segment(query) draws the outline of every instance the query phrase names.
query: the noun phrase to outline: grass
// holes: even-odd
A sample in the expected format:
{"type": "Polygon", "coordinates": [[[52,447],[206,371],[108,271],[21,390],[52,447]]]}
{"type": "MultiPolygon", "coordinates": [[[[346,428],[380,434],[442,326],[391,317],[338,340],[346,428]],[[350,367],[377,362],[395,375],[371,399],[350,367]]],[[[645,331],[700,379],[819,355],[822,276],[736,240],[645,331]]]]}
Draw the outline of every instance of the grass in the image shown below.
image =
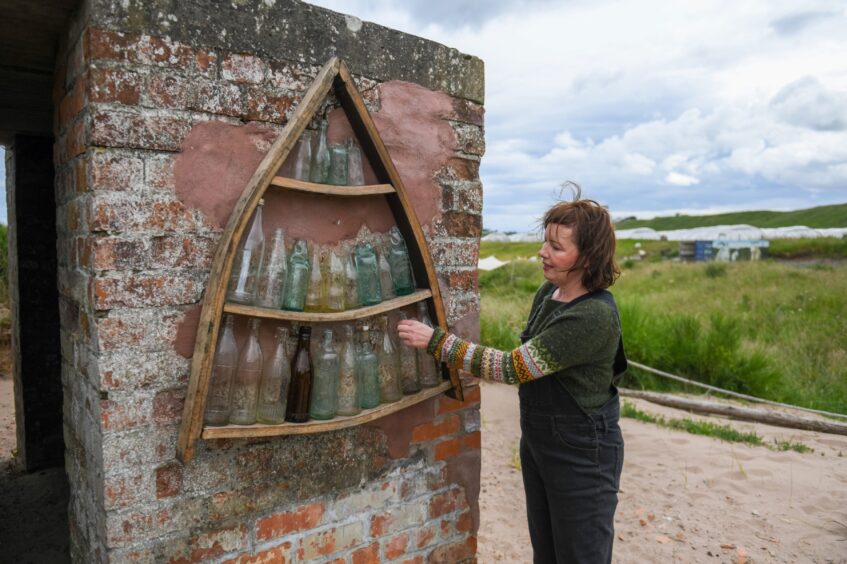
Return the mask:
{"type": "Polygon", "coordinates": [[[786,451],[790,450],[802,453],[810,453],[815,451],[811,448],[799,442],[773,440],[773,444],[766,443],[761,436],[753,432],[741,432],[729,425],[689,419],[671,419],[658,415],[654,415],[639,409],[630,402],[625,400],[622,404],[621,411],[621,416],[693,434],[712,437],[726,442],[741,443],[757,446],[763,446],[776,451],[786,451]]]}
{"type": "Polygon", "coordinates": [[[762,228],[786,227],[800,225],[815,228],[837,228],[846,227],[845,222],[847,215],[847,204],[821,206],[788,212],[758,211],[740,212],[698,216],[679,215],[670,217],[659,217],[648,220],[627,219],[619,221],[615,226],[619,229],[631,229],[641,227],[648,227],[657,230],[669,230],[720,225],[747,224],[762,228]]]}

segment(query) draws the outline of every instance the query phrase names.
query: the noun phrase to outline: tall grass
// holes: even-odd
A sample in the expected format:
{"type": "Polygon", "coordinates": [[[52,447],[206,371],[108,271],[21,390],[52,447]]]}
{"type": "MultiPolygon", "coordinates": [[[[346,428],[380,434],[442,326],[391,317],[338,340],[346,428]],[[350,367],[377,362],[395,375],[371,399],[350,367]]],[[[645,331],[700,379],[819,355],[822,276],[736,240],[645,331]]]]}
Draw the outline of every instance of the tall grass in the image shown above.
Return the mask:
{"type": "MultiPolygon", "coordinates": [[[[612,288],[620,308],[629,358],[657,368],[717,386],[770,399],[847,414],[847,267],[839,266],[815,269],[767,261],[721,265],[719,274],[714,264],[640,263],[623,271],[620,281],[612,288]]],[[[539,263],[516,261],[504,267],[480,274],[482,343],[504,349],[515,348],[528,314],[534,292],[543,281],[539,263]]],[[[678,389],[680,385],[632,368],[625,379],[625,385],[659,390],[678,389]]]]}

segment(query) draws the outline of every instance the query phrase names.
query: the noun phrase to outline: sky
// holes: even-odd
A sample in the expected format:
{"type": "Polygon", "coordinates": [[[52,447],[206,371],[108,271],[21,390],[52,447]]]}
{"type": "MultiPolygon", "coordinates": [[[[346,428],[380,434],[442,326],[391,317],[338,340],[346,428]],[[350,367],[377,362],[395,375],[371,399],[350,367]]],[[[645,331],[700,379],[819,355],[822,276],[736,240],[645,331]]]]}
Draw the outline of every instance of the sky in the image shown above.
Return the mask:
{"type": "Polygon", "coordinates": [[[541,213],[561,195],[560,184],[569,179],[583,185],[583,195],[607,205],[615,217],[713,213],[740,210],[787,210],[847,202],[847,12],[844,1],[750,0],[680,2],[675,0],[476,0],[315,0],[311,3],[442,43],[483,59],[485,64],[487,149],[480,168],[484,189],[484,226],[489,229],[523,231],[532,229],[541,213]]]}

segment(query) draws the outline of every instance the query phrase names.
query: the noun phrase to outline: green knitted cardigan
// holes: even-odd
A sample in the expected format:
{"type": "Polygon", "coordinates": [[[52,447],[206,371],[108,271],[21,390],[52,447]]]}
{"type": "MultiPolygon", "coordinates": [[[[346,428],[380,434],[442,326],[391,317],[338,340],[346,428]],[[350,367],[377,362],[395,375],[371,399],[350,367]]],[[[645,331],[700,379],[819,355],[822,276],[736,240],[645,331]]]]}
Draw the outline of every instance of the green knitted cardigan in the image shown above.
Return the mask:
{"type": "Polygon", "coordinates": [[[590,410],[601,406],[610,398],[614,363],[621,335],[619,318],[612,306],[601,299],[579,299],[569,307],[567,303],[552,298],[556,286],[546,281],[536,294],[529,317],[526,333],[531,338],[518,348],[508,352],[471,343],[437,327],[426,349],[436,358],[453,368],[463,369],[487,381],[523,384],[555,374],[584,409],[590,410]]]}

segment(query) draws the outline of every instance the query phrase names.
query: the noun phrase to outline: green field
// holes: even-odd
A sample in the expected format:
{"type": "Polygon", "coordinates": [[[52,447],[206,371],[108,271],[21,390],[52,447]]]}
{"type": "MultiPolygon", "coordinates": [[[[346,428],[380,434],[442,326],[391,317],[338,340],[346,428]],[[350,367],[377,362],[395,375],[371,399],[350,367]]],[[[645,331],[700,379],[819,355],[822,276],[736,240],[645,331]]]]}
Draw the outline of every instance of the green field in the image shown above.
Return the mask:
{"type": "Polygon", "coordinates": [[[696,216],[681,215],[655,218],[649,220],[627,219],[616,222],[616,229],[632,229],[640,227],[648,227],[658,231],[722,225],[748,224],[761,228],[784,227],[802,225],[814,228],[838,228],[847,227],[847,204],[836,204],[786,212],[762,211],[752,211],[696,216]]]}
{"type": "MultiPolygon", "coordinates": [[[[612,289],[620,306],[628,354],[632,360],[721,387],[775,400],[847,414],[847,266],[813,263],[803,266],[774,261],[738,263],[705,263],[683,264],[671,261],[633,262],[612,289]]],[[[535,291],[543,280],[538,263],[518,260],[493,271],[480,273],[482,343],[504,349],[515,348],[535,291]]],[[[623,385],[662,390],[675,388],[668,381],[632,369],[623,385]]]]}

